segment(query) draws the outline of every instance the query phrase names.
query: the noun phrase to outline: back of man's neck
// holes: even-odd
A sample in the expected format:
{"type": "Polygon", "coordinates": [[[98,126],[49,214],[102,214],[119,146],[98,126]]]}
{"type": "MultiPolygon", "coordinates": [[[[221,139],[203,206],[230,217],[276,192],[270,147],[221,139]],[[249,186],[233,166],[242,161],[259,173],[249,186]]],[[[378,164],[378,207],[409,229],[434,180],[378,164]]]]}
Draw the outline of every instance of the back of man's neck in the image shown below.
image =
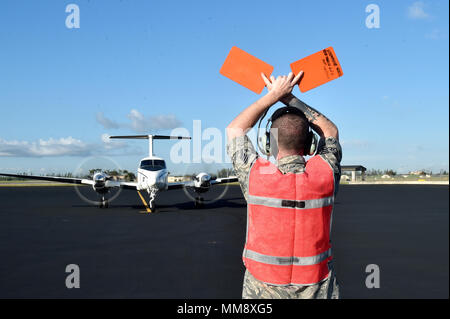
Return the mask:
{"type": "Polygon", "coordinates": [[[302,156],[304,155],[300,152],[280,152],[277,157],[277,160],[280,160],[286,157],[291,156],[302,156]]]}

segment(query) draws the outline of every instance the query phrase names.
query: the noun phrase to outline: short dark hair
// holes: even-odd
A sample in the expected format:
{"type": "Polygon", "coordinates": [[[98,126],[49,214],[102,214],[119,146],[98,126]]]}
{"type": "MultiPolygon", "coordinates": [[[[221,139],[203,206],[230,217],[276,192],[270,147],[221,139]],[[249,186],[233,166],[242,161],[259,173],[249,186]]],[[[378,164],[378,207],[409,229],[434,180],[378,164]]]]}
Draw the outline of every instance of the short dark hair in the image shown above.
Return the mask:
{"type": "Polygon", "coordinates": [[[287,113],[277,118],[272,124],[272,129],[277,129],[277,133],[273,132],[278,136],[277,140],[278,148],[290,151],[299,151],[303,152],[305,148],[306,143],[309,130],[309,124],[307,119],[296,114],[291,113],[287,113]]]}

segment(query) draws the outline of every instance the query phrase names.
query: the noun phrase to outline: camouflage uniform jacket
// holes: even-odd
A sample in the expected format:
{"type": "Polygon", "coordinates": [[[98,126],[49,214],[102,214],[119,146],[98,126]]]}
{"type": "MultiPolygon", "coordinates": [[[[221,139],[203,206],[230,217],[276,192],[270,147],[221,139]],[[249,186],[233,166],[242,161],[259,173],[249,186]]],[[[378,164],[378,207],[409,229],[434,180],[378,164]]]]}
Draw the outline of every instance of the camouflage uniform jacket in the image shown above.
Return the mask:
{"type": "MultiPolygon", "coordinates": [[[[271,299],[284,298],[316,298],[320,299],[331,298],[339,298],[339,287],[331,264],[330,266],[331,271],[329,276],[318,284],[307,286],[292,285],[286,286],[278,286],[266,284],[256,279],[247,271],[245,272],[242,296],[245,299],[256,299],[267,298],[271,299]]],[[[239,180],[242,191],[246,200],[248,195],[248,178],[251,167],[258,157],[258,154],[253,145],[247,136],[242,136],[234,139],[229,142],[227,146],[227,152],[232,161],[233,167],[239,180]]],[[[337,191],[341,174],[340,163],[342,155],[341,147],[338,141],[332,137],[319,140],[317,155],[322,156],[330,165],[333,168],[335,177],[335,195],[337,191]]],[[[283,174],[290,173],[302,173],[305,169],[305,160],[302,156],[296,155],[283,157],[276,163],[277,167],[283,174]]]]}

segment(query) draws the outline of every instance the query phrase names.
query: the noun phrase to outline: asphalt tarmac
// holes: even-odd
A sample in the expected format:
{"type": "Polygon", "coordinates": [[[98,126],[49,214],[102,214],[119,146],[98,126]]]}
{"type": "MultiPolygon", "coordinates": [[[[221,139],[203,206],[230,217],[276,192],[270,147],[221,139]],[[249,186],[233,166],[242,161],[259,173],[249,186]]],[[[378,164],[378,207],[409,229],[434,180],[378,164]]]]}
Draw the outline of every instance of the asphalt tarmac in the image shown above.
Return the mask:
{"type": "MultiPolygon", "coordinates": [[[[158,212],[150,214],[140,213],[146,210],[136,192],[125,190],[104,210],[83,202],[73,187],[0,187],[0,298],[240,298],[244,271],[241,256],[245,238],[246,218],[246,203],[238,186],[217,186],[207,194],[205,208],[195,209],[192,200],[181,190],[160,193],[157,200],[158,212]],[[68,264],[77,264],[80,270],[80,288],[68,289],[64,283],[68,275],[65,271],[68,264]]],[[[384,185],[341,185],[334,210],[332,234],[335,267],[343,298],[449,298],[449,186],[384,185]],[[366,265],[376,264],[380,271],[380,288],[366,288],[366,265]]],[[[86,187],[81,193],[92,191],[86,187]]]]}

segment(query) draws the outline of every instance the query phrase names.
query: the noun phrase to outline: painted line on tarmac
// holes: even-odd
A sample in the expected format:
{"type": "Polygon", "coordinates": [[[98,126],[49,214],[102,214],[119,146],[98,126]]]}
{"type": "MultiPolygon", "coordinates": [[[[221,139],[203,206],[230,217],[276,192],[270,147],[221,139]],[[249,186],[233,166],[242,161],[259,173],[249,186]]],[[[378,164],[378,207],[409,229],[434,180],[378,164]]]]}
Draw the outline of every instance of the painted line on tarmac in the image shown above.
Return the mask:
{"type": "Polygon", "coordinates": [[[137,190],[137,192],[141,199],[146,209],[147,213],[152,213],[151,209],[148,206],[144,198],[141,194],[139,190],[137,190]]]}

